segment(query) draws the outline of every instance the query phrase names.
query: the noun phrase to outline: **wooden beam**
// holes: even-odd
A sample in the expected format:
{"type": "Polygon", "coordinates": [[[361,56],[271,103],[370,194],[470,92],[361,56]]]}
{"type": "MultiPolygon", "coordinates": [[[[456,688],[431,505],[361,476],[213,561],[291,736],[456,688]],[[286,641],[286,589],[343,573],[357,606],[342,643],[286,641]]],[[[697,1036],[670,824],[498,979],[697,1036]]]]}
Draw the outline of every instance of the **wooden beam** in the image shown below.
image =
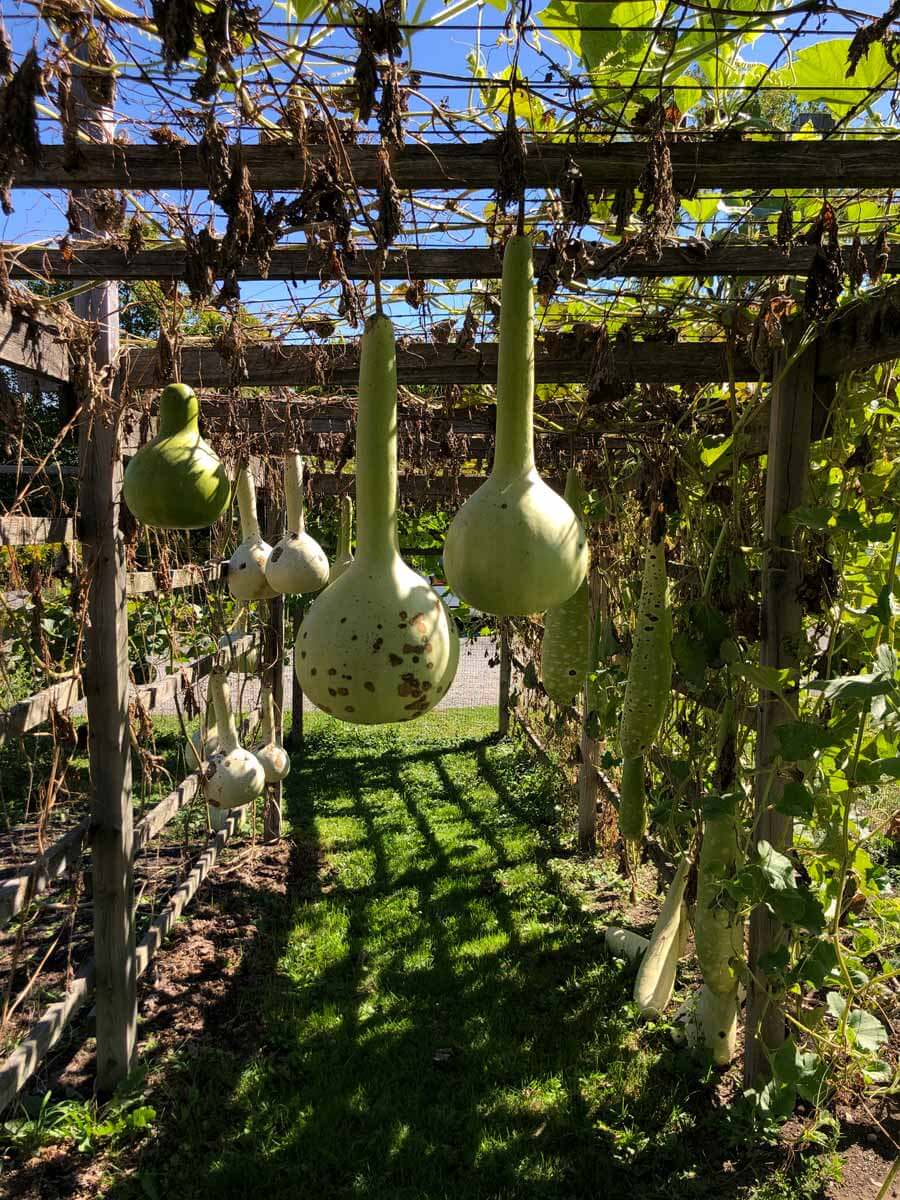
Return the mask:
{"type": "Polygon", "coordinates": [[[135,697],[151,712],[174,700],[178,695],[209,675],[215,668],[227,668],[232,660],[248,652],[259,644],[256,632],[232,640],[231,646],[197,658],[178,666],[175,671],[149,683],[137,685],[134,690],[135,697]]]}
{"type": "Polygon", "coordinates": [[[17,875],[0,883],[0,927],[4,926],[34,898],[47,890],[52,882],[65,874],[80,857],[89,835],[90,822],[86,817],[79,824],[68,831],[29,864],[17,875]]]}
{"type": "MultiPolygon", "coordinates": [[[[358,354],[356,345],[323,344],[316,347],[273,341],[249,344],[244,354],[248,372],[246,386],[333,386],[354,389],[358,386],[358,354]]],[[[698,385],[721,382],[730,378],[726,342],[637,342],[614,347],[612,358],[613,382],[698,385]]],[[[397,349],[398,378],[401,383],[437,386],[449,384],[495,384],[497,371],[497,343],[484,343],[472,350],[401,341],[397,349]]],[[[536,358],[537,383],[585,383],[593,354],[589,346],[562,339],[552,355],[539,346],[536,358]]],[[[230,386],[232,369],[213,346],[186,346],[180,353],[179,380],[194,387],[230,386]]],[[[160,387],[156,350],[137,349],[124,353],[122,361],[125,386],[133,389],[160,387]]],[[[734,378],[739,381],[759,381],[760,374],[746,353],[736,350],[733,356],[734,378]]]]}
{"type": "Polygon", "coordinates": [[[175,816],[197,796],[200,790],[200,775],[196,772],[180,782],[178,786],[158,803],[137,822],[134,828],[134,851],[135,855],[141,852],[165,827],[175,816]]]}
{"type": "Polygon", "coordinates": [[[74,542],[76,538],[75,522],[69,518],[50,518],[15,516],[2,516],[0,520],[0,546],[35,546],[45,544],[57,544],[74,542]]]}
{"type": "Polygon", "coordinates": [[[227,561],[207,563],[201,566],[194,564],[171,571],[167,579],[162,580],[157,573],[149,571],[139,571],[127,572],[128,596],[165,594],[169,592],[216,581],[224,577],[227,561]]]}
{"type": "Polygon", "coordinates": [[[70,378],[70,367],[67,347],[60,339],[59,331],[54,327],[29,320],[8,307],[0,310],[0,364],[32,374],[54,383],[67,383],[70,378]]]}
{"type": "Polygon", "coordinates": [[[35,730],[48,721],[54,711],[62,713],[70,711],[83,700],[83,693],[80,677],[73,677],[56,683],[13,705],[8,709],[0,713],[0,746],[8,739],[21,736],[35,730]]]}
{"type": "Polygon", "coordinates": [[[878,293],[861,297],[845,305],[818,331],[816,373],[834,378],[846,373],[900,357],[900,284],[895,284],[878,293]]]}
{"type": "MultiPolygon", "coordinates": [[[[669,142],[675,189],[688,196],[698,189],[751,190],[798,188],[893,188],[900,186],[900,143],[892,138],[767,141],[684,137],[669,142]]],[[[167,189],[208,189],[208,177],[198,146],[80,144],[77,165],[69,170],[70,153],[64,146],[46,145],[37,164],[21,166],[12,182],[15,188],[113,188],[133,191],[167,189]]],[[[392,172],[399,189],[482,190],[495,188],[499,167],[497,139],[448,144],[408,143],[392,154],[392,172]]],[[[647,145],[640,142],[591,143],[531,142],[525,164],[526,185],[533,188],[557,187],[569,157],[577,163],[590,190],[636,186],[647,162],[647,145]]],[[[321,158],[327,151],[318,145],[300,149],[286,141],[240,147],[255,190],[298,191],[303,185],[305,164],[321,158]]],[[[378,146],[347,146],[347,159],[357,185],[366,189],[378,186],[378,146]]]]}
{"type": "MultiPolygon", "coordinates": [[[[809,274],[817,250],[812,246],[796,246],[786,255],[773,243],[694,242],[664,247],[658,259],[625,244],[586,243],[588,254],[579,271],[579,278],[707,278],[719,276],[760,277],[809,274]]],[[[142,250],[130,255],[124,248],[67,242],[65,251],[50,247],[38,249],[7,244],[3,249],[12,277],[26,279],[47,277],[72,281],[110,279],[133,280],[184,280],[186,273],[186,255],[183,247],[173,246],[142,250]]],[[[396,247],[388,251],[382,275],[385,280],[465,280],[500,279],[503,258],[492,247],[396,247]]],[[[327,269],[321,253],[304,244],[284,244],[274,247],[263,268],[253,257],[242,263],[235,274],[239,280],[320,281],[327,269]]],[[[374,276],[376,254],[370,249],[361,249],[344,264],[349,279],[370,280],[374,276]]],[[[900,271],[900,247],[890,247],[886,269],[890,273],[900,271]]],[[[550,254],[546,249],[535,250],[535,270],[539,274],[550,254]]]]}

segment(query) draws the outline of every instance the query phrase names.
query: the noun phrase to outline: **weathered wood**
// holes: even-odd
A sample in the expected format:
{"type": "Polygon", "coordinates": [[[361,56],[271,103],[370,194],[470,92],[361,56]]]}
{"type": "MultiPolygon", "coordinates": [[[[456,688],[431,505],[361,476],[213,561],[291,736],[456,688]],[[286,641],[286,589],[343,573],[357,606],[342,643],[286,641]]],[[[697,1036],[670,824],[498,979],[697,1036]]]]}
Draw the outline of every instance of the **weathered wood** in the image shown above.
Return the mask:
{"type": "Polygon", "coordinates": [[[510,720],[510,690],[512,663],[511,658],[508,623],[502,619],[500,629],[499,697],[498,702],[498,732],[501,739],[509,734],[510,720]]]}
{"type": "MultiPolygon", "coordinates": [[[[248,372],[246,386],[298,386],[358,387],[358,346],[326,343],[313,348],[275,341],[248,344],[244,355],[248,372]]],[[[721,382],[729,378],[728,354],[724,341],[675,343],[637,342],[613,348],[611,382],[703,384],[721,382]]],[[[397,353],[398,381],[423,386],[495,384],[497,371],[497,343],[484,343],[472,350],[421,343],[398,344],[397,353]]],[[[564,344],[553,354],[538,348],[535,365],[537,383],[585,383],[593,355],[590,347],[564,344]]],[[[179,378],[194,387],[222,387],[231,384],[232,369],[212,345],[183,347],[179,357],[179,378]]],[[[134,349],[122,355],[125,385],[132,388],[158,388],[156,350],[134,349]]],[[[734,351],[732,372],[737,381],[758,381],[760,373],[743,351],[734,351]]]]}
{"type": "MultiPolygon", "coordinates": [[[[764,526],[765,552],[762,577],[762,636],[759,661],[764,668],[797,670],[803,611],[798,591],[803,571],[797,532],[784,530],[784,516],[804,502],[807,491],[815,377],[815,351],[811,348],[789,365],[785,351],[776,357],[767,466],[764,526]]],[[[750,982],[747,999],[744,1063],[745,1084],[753,1087],[768,1070],[766,1050],[776,1048],[785,1038],[785,1024],[779,997],[771,994],[764,985],[766,975],[760,961],[784,942],[785,930],[762,904],[751,913],[749,949],[750,982]]],[[[778,753],[777,726],[792,720],[799,694],[799,678],[780,695],[760,690],[755,773],[755,818],[753,846],[763,839],[780,852],[791,846],[792,820],[774,809],[787,781],[779,775],[774,763],[778,753]]]]}
{"type": "Polygon", "coordinates": [[[59,544],[72,542],[76,540],[75,522],[69,518],[51,518],[16,516],[2,516],[0,520],[0,546],[36,546],[46,544],[59,544]]]}
{"type": "Polygon", "coordinates": [[[834,378],[846,373],[900,357],[900,285],[895,284],[881,293],[856,299],[840,309],[818,332],[816,370],[818,374],[834,378]]]}
{"type": "MultiPolygon", "coordinates": [[[[280,595],[266,602],[264,618],[264,657],[265,679],[272,691],[275,725],[273,732],[280,745],[282,738],[283,683],[284,669],[284,597],[280,595]]],[[[266,841],[275,841],[281,837],[283,790],[282,782],[267,785],[263,817],[263,836],[266,841]]],[[[283,489],[271,486],[265,497],[265,535],[270,545],[275,546],[284,534],[286,526],[284,509],[281,500],[283,489]]]]}
{"type": "MultiPolygon", "coordinates": [[[[286,744],[293,754],[303,754],[304,729],[303,704],[303,692],[296,673],[295,650],[296,641],[302,619],[302,612],[296,611],[292,624],[292,630],[290,654],[291,664],[291,722],[286,744]]],[[[333,554],[328,557],[333,560],[333,554]]]]}
{"type": "MultiPolygon", "coordinates": [[[[817,248],[797,245],[786,255],[773,243],[696,242],[664,247],[660,258],[650,257],[627,244],[589,244],[578,277],[588,278],[761,277],[809,274],[817,248]]],[[[186,252],[180,245],[141,250],[131,256],[121,248],[68,241],[65,251],[53,248],[26,248],[8,244],[3,247],[14,279],[44,275],[76,281],[98,279],[184,279],[186,271],[186,252]]],[[[503,258],[491,247],[426,246],[389,249],[381,275],[386,280],[469,280],[501,278],[503,258]]],[[[275,247],[263,267],[252,257],[240,264],[235,275],[241,280],[289,280],[295,282],[319,280],[323,273],[323,255],[305,244],[283,244],[275,247]]],[[[345,265],[348,278],[369,281],[375,272],[376,252],[361,248],[345,265]]],[[[900,248],[890,247],[886,270],[890,273],[900,270],[900,248]]],[[[539,247],[535,252],[535,269],[539,274],[550,253],[539,247]]]]}
{"type": "Polygon", "coordinates": [[[63,835],[15,876],[0,883],[0,929],[36,897],[46,891],[54,881],[64,875],[81,856],[89,835],[90,821],[86,818],[63,835]]]}
{"type": "Polygon", "coordinates": [[[160,833],[171,820],[200,793],[200,775],[195,772],[180,782],[178,786],[158,803],[135,824],[134,831],[134,854],[138,854],[160,833]]]}
{"type": "Polygon", "coordinates": [[[37,376],[53,383],[64,383],[70,380],[70,366],[67,348],[61,340],[58,329],[17,315],[14,309],[0,309],[0,363],[37,376]]]}
{"type": "Polygon", "coordinates": [[[0,1113],[12,1102],[37,1069],[50,1050],[56,1045],[73,1016],[89,997],[94,987],[95,977],[94,961],[90,960],[80,970],[73,980],[64,998],[50,1005],[31,1028],[28,1035],[5,1060],[0,1066],[0,1113]]]}
{"type": "MultiPolygon", "coordinates": [[[[588,724],[591,705],[591,690],[587,681],[583,690],[583,705],[578,784],[579,797],[578,806],[578,837],[580,850],[584,853],[592,853],[596,850],[597,815],[599,742],[589,734],[588,724]]],[[[602,582],[599,571],[591,566],[589,581],[590,627],[589,632],[590,644],[593,644],[593,622],[600,620],[599,605],[602,582]]]]}
{"type": "Polygon", "coordinates": [[[137,977],[142,976],[159,949],[162,943],[217,861],[219,856],[238,826],[240,816],[236,814],[227,817],[223,828],[215,833],[183,882],[175,891],[166,907],[154,918],[136,950],[135,960],[137,977]]]}
{"type": "Polygon", "coordinates": [[[129,572],[127,576],[128,596],[159,594],[163,594],[201,584],[214,582],[224,577],[227,562],[212,562],[201,566],[194,564],[171,571],[167,579],[161,581],[159,574],[149,571],[129,572]]]}
{"type": "Polygon", "coordinates": [[[233,638],[229,646],[187,662],[177,667],[175,671],[151,682],[137,685],[133,690],[135,696],[146,709],[151,712],[172,701],[181,693],[209,675],[215,668],[227,668],[233,660],[250,651],[258,645],[257,633],[251,633],[238,638],[233,638]]]}
{"type": "Polygon", "coordinates": [[[0,712],[0,746],[9,738],[25,735],[49,721],[53,712],[70,712],[84,699],[80,677],[73,677],[54,684],[0,712]]]}
{"type": "MultiPolygon", "coordinates": [[[[133,1066],[137,1021],[133,876],[133,813],[131,799],[131,767],[127,601],[125,543],[118,524],[123,470],[118,444],[119,416],[118,392],[115,384],[110,395],[100,386],[85,401],[79,424],[79,496],[89,619],[84,637],[84,687],[87,706],[92,819],[91,840],[96,988],[97,1090],[110,1093],[133,1066]]],[[[75,312],[95,329],[92,351],[97,379],[102,380],[116,362],[119,348],[119,301],[117,284],[111,282],[75,297],[75,312]]],[[[73,99],[77,122],[92,141],[113,142],[114,113],[96,103],[90,81],[77,71],[73,73],[73,99]]],[[[91,194],[72,195],[84,229],[93,234],[99,226],[91,194]]]]}
{"type": "MultiPolygon", "coordinates": [[[[699,189],[871,188],[900,186],[900,144],[893,138],[746,141],[709,138],[690,140],[686,137],[670,144],[675,189],[688,196],[699,189]]],[[[208,189],[208,177],[197,146],[81,144],[75,169],[67,169],[68,150],[61,146],[44,146],[39,163],[17,170],[13,187],[62,188],[82,187],[139,190],[178,189],[208,189]]],[[[408,143],[392,154],[392,171],[399,189],[494,189],[498,171],[498,143],[494,140],[446,144],[408,143]]],[[[569,157],[577,163],[590,190],[636,186],[647,162],[647,145],[640,142],[589,143],[532,142],[524,165],[527,187],[557,187],[569,157]]],[[[302,151],[286,141],[241,146],[240,151],[256,190],[298,190],[304,182],[304,163],[325,155],[325,147],[307,146],[302,151]]],[[[376,188],[379,177],[377,146],[346,147],[349,164],[358,187],[376,188]]]]}

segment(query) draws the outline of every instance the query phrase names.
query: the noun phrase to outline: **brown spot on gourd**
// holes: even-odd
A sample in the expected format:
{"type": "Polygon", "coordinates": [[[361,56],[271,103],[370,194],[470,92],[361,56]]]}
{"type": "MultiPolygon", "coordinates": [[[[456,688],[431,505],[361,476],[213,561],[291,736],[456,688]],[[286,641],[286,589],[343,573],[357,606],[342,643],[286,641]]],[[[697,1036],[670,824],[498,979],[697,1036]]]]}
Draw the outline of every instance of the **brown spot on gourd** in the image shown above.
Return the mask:
{"type": "Polygon", "coordinates": [[[406,610],[402,610],[399,612],[399,616],[404,619],[406,619],[408,615],[408,614],[406,610]]]}
{"type": "Polygon", "coordinates": [[[315,676],[317,673],[317,668],[312,667],[314,668],[311,668],[311,676],[315,676]]]}
{"type": "Polygon", "coordinates": [[[306,653],[305,651],[301,651],[301,659],[305,659],[306,657],[306,653]]]}
{"type": "Polygon", "coordinates": [[[403,661],[402,657],[395,654],[392,651],[389,655],[389,661],[392,666],[397,666],[402,665],[403,661]]]}
{"type": "Polygon", "coordinates": [[[329,687],[328,692],[331,697],[336,697],[338,693],[336,689],[329,687]]]}
{"type": "Polygon", "coordinates": [[[377,638],[374,642],[372,648],[373,652],[377,653],[382,648],[383,644],[383,638],[377,638]]]}
{"type": "Polygon", "coordinates": [[[350,713],[355,712],[355,707],[351,705],[347,705],[346,707],[345,705],[345,712],[346,712],[350,713]]]}
{"type": "Polygon", "coordinates": [[[334,668],[329,668],[328,671],[328,675],[330,676],[334,676],[337,674],[337,670],[334,668]]]}
{"type": "Polygon", "coordinates": [[[428,670],[432,670],[434,666],[434,663],[429,661],[430,662],[426,662],[426,667],[428,670]]]}
{"type": "Polygon", "coordinates": [[[283,552],[283,546],[279,545],[274,548],[271,554],[271,561],[275,562],[279,560],[283,552]]]}
{"type": "Polygon", "coordinates": [[[375,685],[370,681],[366,681],[364,684],[365,689],[373,693],[375,692],[375,685]]]}
{"type": "Polygon", "coordinates": [[[417,644],[405,643],[402,650],[402,654],[417,654],[420,648],[417,644]]]}
{"type": "Polygon", "coordinates": [[[349,689],[345,687],[341,687],[337,689],[337,694],[341,696],[345,696],[349,695],[349,689]]]}
{"type": "Polygon", "coordinates": [[[409,626],[422,636],[427,636],[428,630],[427,622],[425,620],[424,613],[417,613],[409,622],[409,626]]]}
{"type": "Polygon", "coordinates": [[[321,710],[329,714],[330,715],[332,710],[327,706],[321,703],[319,706],[321,710]]]}

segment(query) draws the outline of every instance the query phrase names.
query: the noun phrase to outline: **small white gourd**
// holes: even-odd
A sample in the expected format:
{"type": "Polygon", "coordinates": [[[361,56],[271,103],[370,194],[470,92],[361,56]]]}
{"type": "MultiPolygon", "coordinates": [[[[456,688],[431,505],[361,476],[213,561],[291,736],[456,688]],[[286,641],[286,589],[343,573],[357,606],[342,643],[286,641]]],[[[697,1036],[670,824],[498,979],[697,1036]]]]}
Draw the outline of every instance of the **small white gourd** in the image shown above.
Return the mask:
{"type": "Polygon", "coordinates": [[[255,751],[255,755],[264,768],[266,783],[276,783],[286,778],[290,771],[290,758],[281,745],[281,729],[276,724],[274,714],[274,702],[271,688],[266,685],[261,688],[260,699],[261,723],[260,727],[261,747],[255,751]]]}
{"type": "Polygon", "coordinates": [[[684,895],[691,861],[686,857],[681,861],[666,896],[652,933],[649,946],[641,962],[635,982],[634,997],[642,1017],[659,1017],[670,1003],[674,988],[678,961],[684,950],[688,925],[684,895]]]}
{"type": "Polygon", "coordinates": [[[242,467],[239,472],[235,487],[239,507],[242,537],[242,541],[228,562],[227,578],[230,594],[237,599],[247,601],[270,599],[276,594],[267,582],[265,569],[273,548],[261,537],[258,520],[255,485],[249,467],[242,467]]]}
{"type": "Polygon", "coordinates": [[[239,745],[236,727],[227,690],[227,675],[216,670],[209,676],[209,687],[214,702],[219,741],[218,752],[209,757],[204,775],[204,793],[208,803],[222,809],[240,808],[263,793],[265,784],[264,768],[254,755],[239,745]]]}
{"type": "Polygon", "coordinates": [[[343,574],[352,563],[354,558],[351,547],[352,541],[353,519],[353,505],[351,496],[343,496],[340,505],[340,514],[339,537],[335,558],[330,571],[329,583],[332,583],[343,574]]]}
{"type": "Polygon", "coordinates": [[[327,558],[321,547],[305,530],[305,521],[302,486],[303,460],[299,454],[285,456],[285,490],[288,530],[272,550],[265,567],[265,575],[270,587],[279,594],[300,594],[320,591],[329,581],[329,566],[327,558]]]}

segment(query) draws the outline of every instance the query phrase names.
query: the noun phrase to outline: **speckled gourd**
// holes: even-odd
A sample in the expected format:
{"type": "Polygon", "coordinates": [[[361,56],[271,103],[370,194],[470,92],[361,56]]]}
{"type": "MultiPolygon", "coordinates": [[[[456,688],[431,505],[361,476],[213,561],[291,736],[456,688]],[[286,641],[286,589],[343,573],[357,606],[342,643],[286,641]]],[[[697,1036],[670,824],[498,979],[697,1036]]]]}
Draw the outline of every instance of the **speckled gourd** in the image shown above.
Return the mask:
{"type": "Polygon", "coordinates": [[[286,778],[290,771],[290,758],[281,743],[281,733],[280,726],[276,726],[274,711],[274,701],[271,687],[265,685],[261,688],[260,699],[260,712],[261,716],[260,731],[260,748],[254,751],[256,757],[262,765],[267,783],[276,783],[286,778]]]}
{"type": "Polygon", "coordinates": [[[357,555],[345,572],[314,600],[297,634],[294,666],[303,691],[317,707],[346,722],[373,724],[410,720],[427,712],[446,694],[458,666],[459,640],[451,617],[431,585],[401,560],[397,535],[397,412],[396,361],[393,327],[384,315],[369,319],[361,344],[356,483],[358,523],[357,555]]]}
{"type": "Polygon", "coordinates": [[[221,516],[230,503],[231,489],[224,466],[199,433],[199,403],[193,390],[185,384],[171,384],[164,389],[160,398],[159,432],[153,440],[137,452],[125,469],[123,481],[123,497],[131,513],[144,524],[165,529],[196,529],[209,526],[221,516]]]}
{"type": "Polygon", "coordinates": [[[460,509],[450,525],[444,549],[444,569],[451,590],[479,611],[502,616],[531,615],[559,606],[573,595],[586,575],[587,547],[583,527],[565,500],[543,482],[535,468],[533,440],[534,355],[533,271],[531,239],[524,235],[509,239],[504,253],[497,384],[495,456],[490,476],[460,509]]]}
{"type": "MultiPolygon", "coordinates": [[[[543,686],[550,699],[562,706],[571,705],[584,686],[589,667],[590,651],[590,620],[588,580],[586,575],[574,594],[560,606],[548,610],[545,614],[541,653],[541,669],[543,686]]],[[[576,469],[569,469],[564,498],[579,518],[583,512],[584,496],[576,469]]]]}
{"type": "Polygon", "coordinates": [[[353,562],[352,543],[353,519],[353,508],[351,496],[342,496],[340,504],[339,539],[334,560],[331,566],[329,582],[333,582],[342,575],[353,562]]]}
{"type": "Polygon", "coordinates": [[[215,670],[209,677],[209,688],[213,697],[219,741],[218,751],[207,759],[203,785],[205,798],[209,804],[221,809],[239,808],[261,795],[265,785],[265,773],[262,765],[252,753],[239,745],[236,727],[227,690],[227,675],[215,670]]]}
{"type": "Polygon", "coordinates": [[[247,601],[269,599],[276,595],[266,579],[266,567],[272,548],[261,536],[258,520],[255,484],[249,467],[242,467],[238,474],[236,489],[240,518],[242,540],[228,562],[227,579],[229,591],[236,599],[247,601]]]}
{"type": "Polygon", "coordinates": [[[663,1014],[671,999],[675,983],[677,964],[684,950],[688,929],[688,920],[684,896],[691,861],[685,857],[681,861],[667,893],[650,939],[650,944],[641,962],[635,982],[634,998],[642,1016],[653,1017],[663,1014]]]}
{"type": "Polygon", "coordinates": [[[266,581],[274,591],[281,594],[302,594],[320,591],[329,580],[329,566],[327,558],[320,545],[306,531],[302,488],[303,474],[303,462],[300,454],[285,455],[284,473],[287,520],[287,532],[274,546],[265,566],[266,581]]]}

